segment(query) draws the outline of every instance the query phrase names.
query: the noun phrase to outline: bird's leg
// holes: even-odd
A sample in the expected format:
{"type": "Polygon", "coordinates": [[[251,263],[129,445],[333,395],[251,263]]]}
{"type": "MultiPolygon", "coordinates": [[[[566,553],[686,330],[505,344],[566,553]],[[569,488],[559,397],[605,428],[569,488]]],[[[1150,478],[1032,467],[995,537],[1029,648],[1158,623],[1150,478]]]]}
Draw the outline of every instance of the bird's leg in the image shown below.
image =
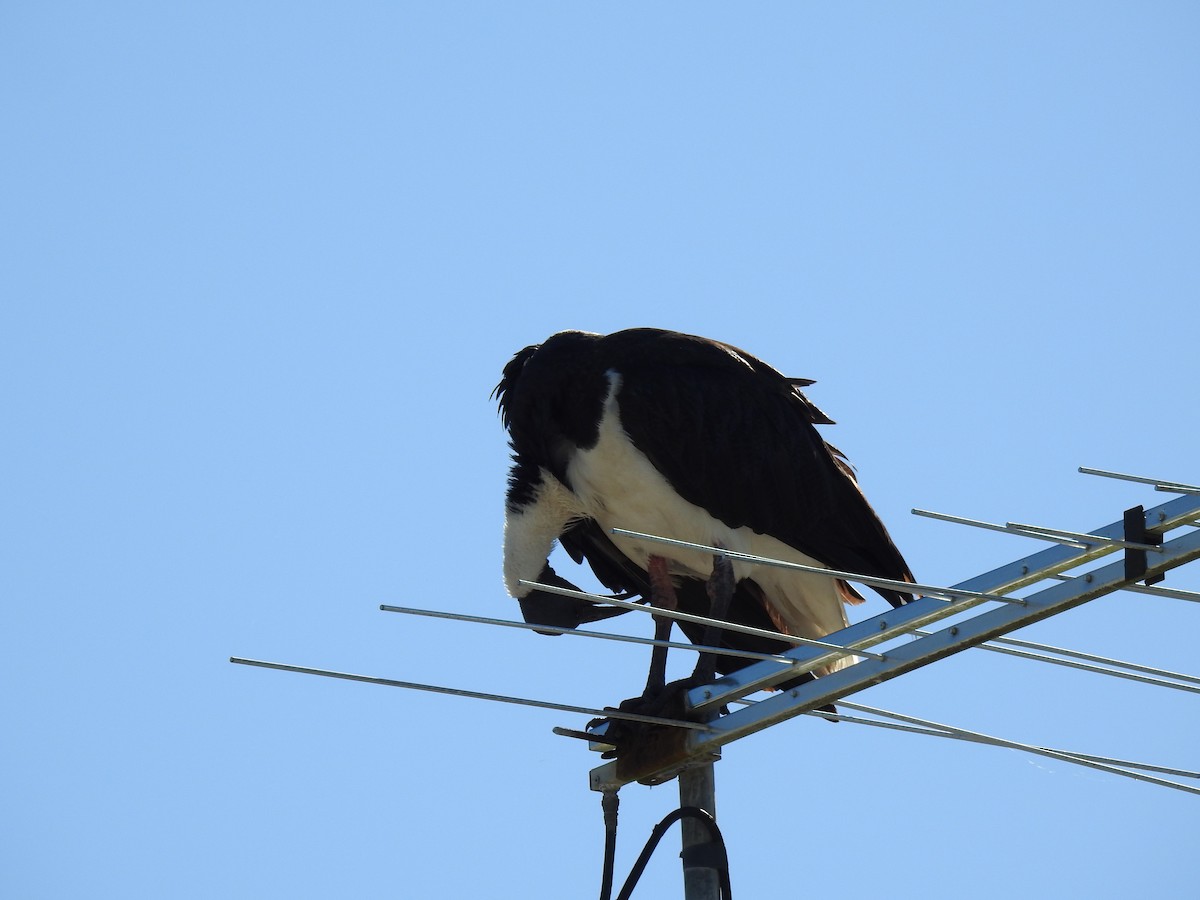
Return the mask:
{"type": "MultiPolygon", "coordinates": [[[[690,677],[666,684],[667,647],[655,646],[645,689],[642,696],[624,701],[619,705],[621,710],[675,719],[688,717],[686,695],[688,688],[712,681],[715,676],[716,655],[703,652],[694,672],[690,677]]],[[[605,739],[611,742],[615,749],[605,752],[603,758],[639,759],[645,748],[662,747],[663,732],[678,733],[676,728],[611,720],[594,720],[593,724],[606,721],[605,739]]],[[[735,585],[732,565],[723,554],[714,556],[714,570],[708,584],[711,617],[721,620],[726,616],[734,594],[735,585]]],[[[653,608],[673,610],[679,608],[676,593],[668,573],[668,564],[665,558],[651,555],[646,563],[650,586],[650,603],[653,608]]],[[[670,638],[672,619],[655,614],[655,640],[666,641],[670,638]]],[[[720,629],[708,625],[703,643],[716,646],[721,640],[720,629]]]]}
{"type": "MultiPolygon", "coordinates": [[[[651,590],[650,602],[653,607],[671,610],[677,609],[678,605],[676,594],[668,573],[668,564],[665,558],[651,554],[648,560],[647,567],[651,590]]],[[[643,697],[649,698],[661,694],[666,682],[667,647],[655,645],[652,651],[651,664],[643,697]]],[[[670,637],[673,622],[670,618],[654,615],[655,628],[654,639],[660,641],[667,641],[670,637]]]]}
{"type": "MultiPolygon", "coordinates": [[[[623,711],[654,715],[661,714],[663,705],[676,695],[666,691],[666,677],[667,647],[655,645],[652,651],[651,662],[645,688],[641,696],[622,701],[618,708],[623,711]]],[[[589,724],[589,728],[602,722],[606,724],[605,739],[611,742],[616,749],[604,753],[603,758],[613,758],[629,752],[643,741],[647,733],[657,727],[618,719],[596,719],[589,724]]],[[[648,598],[652,608],[674,610],[678,608],[677,596],[668,572],[668,563],[665,558],[652,555],[647,560],[647,571],[650,588],[648,598]]],[[[655,641],[667,641],[671,636],[672,618],[653,614],[655,625],[655,641]]]]}
{"type": "MultiPolygon", "coordinates": [[[[710,608],[708,618],[720,621],[726,620],[735,590],[735,579],[732,564],[726,555],[718,553],[714,555],[712,572],[706,584],[706,588],[710,601],[710,608]]],[[[710,652],[701,652],[693,676],[696,682],[703,684],[713,681],[716,673],[716,655],[710,652]]],[[[711,624],[705,628],[703,643],[707,646],[719,646],[723,636],[722,630],[711,624]]]]}

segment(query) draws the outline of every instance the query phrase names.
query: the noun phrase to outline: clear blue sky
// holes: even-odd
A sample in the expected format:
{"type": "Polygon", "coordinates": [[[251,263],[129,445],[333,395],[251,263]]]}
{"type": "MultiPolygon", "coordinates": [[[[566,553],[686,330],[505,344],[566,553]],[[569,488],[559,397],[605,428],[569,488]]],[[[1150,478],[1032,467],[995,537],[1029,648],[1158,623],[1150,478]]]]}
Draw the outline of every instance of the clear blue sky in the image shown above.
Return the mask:
{"type": "MultiPolygon", "coordinates": [[[[511,353],[562,328],[672,327],[735,342],[790,374],[818,379],[809,394],[839,422],[827,435],[854,459],[866,490],[922,581],[950,584],[1040,548],[1027,540],[917,519],[911,507],[1088,531],[1164,494],[1075,474],[1078,464],[1199,481],[1195,336],[1200,326],[1200,14],[1193,3],[349,3],[7,3],[0,13],[0,414],[3,418],[0,892],[15,898],[595,897],[603,838],[598,797],[586,785],[597,757],[549,730],[584,718],[229,665],[234,654],[598,706],[638,692],[646,651],[381,614],[381,602],[513,616],[499,577],[507,446],[489,394],[511,353]]],[[[1012,752],[804,719],[730,747],[717,768],[719,806],[739,897],[855,891],[929,897],[1182,897],[1194,892],[1196,797],[1012,752]]],[[[973,651],[862,694],[861,701],[1015,739],[1196,768],[1195,697],[973,651]]],[[[1200,606],[1123,593],[1026,630],[1022,636],[1194,673],[1200,606]]],[[[626,872],[653,824],[677,804],[672,786],[624,790],[618,873],[626,872]]],[[[681,896],[673,834],[650,867],[637,897],[681,896]]],[[[1170,584],[1200,590],[1200,572],[1184,570],[1170,584]]]]}

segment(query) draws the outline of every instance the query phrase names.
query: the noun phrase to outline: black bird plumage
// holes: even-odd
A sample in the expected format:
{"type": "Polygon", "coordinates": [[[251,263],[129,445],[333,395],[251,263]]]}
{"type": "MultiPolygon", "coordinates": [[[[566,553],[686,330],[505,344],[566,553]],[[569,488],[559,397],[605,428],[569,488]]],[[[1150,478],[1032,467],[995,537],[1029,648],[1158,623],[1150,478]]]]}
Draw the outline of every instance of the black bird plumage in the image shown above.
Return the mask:
{"type": "MultiPolygon", "coordinates": [[[[762,361],[731,345],[677,332],[642,327],[606,335],[564,331],[518,352],[506,366],[495,392],[513,453],[506,503],[505,569],[508,589],[519,598],[527,621],[573,627],[619,611],[519,586],[519,578],[570,585],[550,568],[547,559],[556,538],[575,562],[586,562],[608,590],[636,598],[651,595],[646,559],[653,553],[668,559],[680,609],[705,615],[710,607],[705,585],[712,563],[669,548],[643,546],[607,533],[614,526],[647,531],[673,526],[679,533],[665,535],[729,549],[760,553],[764,545],[830,568],[912,582],[910,570],[862,493],[844,456],[821,438],[815,426],[833,423],[800,390],[812,381],[787,378],[762,361]]],[[[739,565],[727,620],[819,639],[845,622],[841,601],[862,602],[850,587],[813,574],[793,583],[781,570],[739,565]]],[[[791,644],[723,631],[720,645],[759,652],[781,652],[791,644]]],[[[876,588],[892,606],[912,600],[908,592],[876,588]]],[[[717,671],[728,672],[747,664],[743,659],[719,657],[717,671]]],[[[690,640],[700,641],[704,628],[680,622],[690,640]]]]}

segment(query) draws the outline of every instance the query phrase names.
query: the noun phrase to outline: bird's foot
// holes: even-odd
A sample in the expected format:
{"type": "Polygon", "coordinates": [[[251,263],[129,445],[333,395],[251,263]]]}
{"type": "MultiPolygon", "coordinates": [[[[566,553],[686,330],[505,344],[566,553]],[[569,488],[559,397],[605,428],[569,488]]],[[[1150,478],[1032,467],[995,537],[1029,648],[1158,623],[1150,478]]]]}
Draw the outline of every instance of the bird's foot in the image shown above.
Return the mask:
{"type": "MultiPolygon", "coordinates": [[[[648,688],[642,695],[622,701],[613,711],[676,721],[705,721],[712,718],[712,714],[694,715],[688,711],[687,694],[691,689],[707,682],[694,673],[689,676],[655,688],[648,688]]],[[[666,728],[676,728],[669,725],[635,721],[618,717],[594,719],[588,726],[590,730],[602,723],[606,724],[603,740],[616,748],[601,755],[606,759],[617,758],[630,751],[654,732],[666,728]]]]}

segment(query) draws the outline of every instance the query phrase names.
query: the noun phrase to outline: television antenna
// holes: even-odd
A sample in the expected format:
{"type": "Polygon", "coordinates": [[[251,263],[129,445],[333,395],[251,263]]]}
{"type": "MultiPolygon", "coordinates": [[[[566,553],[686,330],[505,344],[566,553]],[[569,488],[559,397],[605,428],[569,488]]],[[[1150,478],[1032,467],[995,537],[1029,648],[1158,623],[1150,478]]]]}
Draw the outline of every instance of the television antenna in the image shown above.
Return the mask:
{"type": "MultiPolygon", "coordinates": [[[[751,660],[744,668],[687,691],[682,718],[665,718],[237,657],[234,663],[536,707],[640,723],[652,738],[589,771],[589,788],[601,793],[610,845],[603,898],[611,888],[611,845],[615,830],[617,791],[630,783],[660,784],[678,777],[683,821],[684,886],[686,900],[715,900],[728,892],[728,874],[715,822],[714,765],[726,745],[804,714],[1019,750],[1194,794],[1200,794],[1200,772],[1012,741],[846,700],[860,691],[973,647],[1200,694],[1200,677],[1007,637],[1009,633],[1116,591],[1127,590],[1200,603],[1200,593],[1156,586],[1168,572],[1200,558],[1200,486],[1083,467],[1081,473],[1151,485],[1158,491],[1180,495],[1148,510],[1140,506],[1125,510],[1121,518],[1087,533],[1013,522],[998,524],[915,508],[915,515],[1042,540],[1053,545],[952,586],[902,584],[859,574],[816,568],[678,541],[669,537],[622,531],[628,538],[718,552],[748,564],[797,568],[873,586],[898,587],[920,595],[915,601],[853,624],[816,642],[772,634],[797,646],[781,654],[760,654],[599,632],[572,630],[448,612],[383,605],[382,611],[506,627],[558,631],[592,639],[614,640],[736,655],[751,660]],[[756,696],[850,654],[857,661],[833,673],[760,697],[756,696]]],[[[680,619],[684,614],[549,585],[537,585],[541,590],[680,619]]],[[[605,740],[608,721],[582,728],[554,728],[555,734],[587,740],[591,750],[612,754],[616,748],[605,740]]],[[[634,885],[628,881],[618,900],[628,897],[634,885]]]]}

